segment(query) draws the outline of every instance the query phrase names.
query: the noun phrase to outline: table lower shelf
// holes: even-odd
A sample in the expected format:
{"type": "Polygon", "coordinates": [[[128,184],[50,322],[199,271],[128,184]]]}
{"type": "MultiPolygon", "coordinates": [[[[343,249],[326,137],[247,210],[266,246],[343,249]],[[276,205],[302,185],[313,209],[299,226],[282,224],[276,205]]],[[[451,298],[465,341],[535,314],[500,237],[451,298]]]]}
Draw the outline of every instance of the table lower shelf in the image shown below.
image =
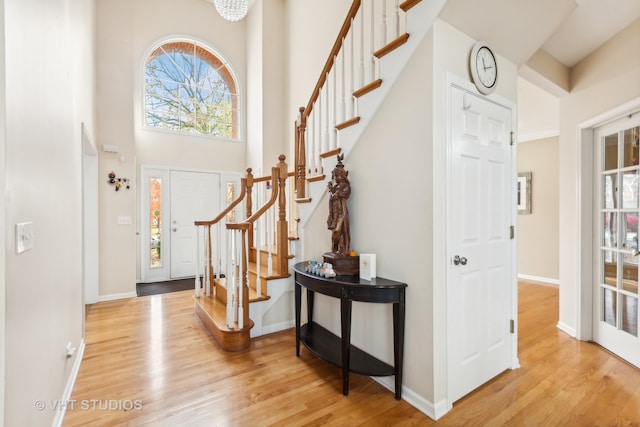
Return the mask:
{"type": "MultiPolygon", "coordinates": [[[[342,367],[341,338],[314,322],[303,324],[300,328],[300,339],[307,349],[320,358],[338,367],[342,367]]],[[[372,376],[390,376],[395,374],[395,368],[388,364],[351,345],[350,348],[350,357],[349,370],[355,373],[372,376]]]]}

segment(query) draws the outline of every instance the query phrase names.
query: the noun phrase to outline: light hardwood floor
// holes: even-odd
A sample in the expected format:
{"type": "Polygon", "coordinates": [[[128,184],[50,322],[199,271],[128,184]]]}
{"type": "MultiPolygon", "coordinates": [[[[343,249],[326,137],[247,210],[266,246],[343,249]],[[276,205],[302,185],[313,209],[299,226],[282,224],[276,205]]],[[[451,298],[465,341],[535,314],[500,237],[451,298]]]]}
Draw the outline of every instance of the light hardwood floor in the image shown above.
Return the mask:
{"type": "Polygon", "coordinates": [[[577,341],[557,329],[558,289],[522,282],[519,287],[520,306],[519,349],[520,369],[504,373],[454,404],[453,410],[435,422],[405,402],[394,400],[393,394],[368,377],[352,374],[349,396],[342,396],[340,370],[321,361],[302,348],[300,358],[295,357],[295,339],[293,329],[254,339],[249,350],[237,353],[224,353],[195,316],[190,291],[94,304],[88,308],[86,319],[86,350],[72,396],[76,408],[67,412],[63,426],[95,425],[100,426],[130,425],[135,426],[315,426],[320,425],[343,426],[439,425],[444,426],[587,426],[640,425],[640,372],[596,345],[577,341]]]}

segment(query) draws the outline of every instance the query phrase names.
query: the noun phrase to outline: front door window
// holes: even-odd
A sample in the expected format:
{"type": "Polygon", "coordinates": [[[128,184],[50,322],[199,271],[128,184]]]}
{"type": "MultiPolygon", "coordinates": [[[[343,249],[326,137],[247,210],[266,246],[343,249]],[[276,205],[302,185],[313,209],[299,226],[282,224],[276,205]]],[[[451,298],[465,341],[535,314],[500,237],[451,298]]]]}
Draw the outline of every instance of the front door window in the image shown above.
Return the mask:
{"type": "Polygon", "coordinates": [[[162,224],[162,178],[151,177],[149,181],[150,193],[149,215],[150,219],[149,224],[150,228],[149,232],[150,238],[150,263],[149,268],[157,268],[162,267],[162,254],[161,250],[162,244],[161,238],[162,224]]]}

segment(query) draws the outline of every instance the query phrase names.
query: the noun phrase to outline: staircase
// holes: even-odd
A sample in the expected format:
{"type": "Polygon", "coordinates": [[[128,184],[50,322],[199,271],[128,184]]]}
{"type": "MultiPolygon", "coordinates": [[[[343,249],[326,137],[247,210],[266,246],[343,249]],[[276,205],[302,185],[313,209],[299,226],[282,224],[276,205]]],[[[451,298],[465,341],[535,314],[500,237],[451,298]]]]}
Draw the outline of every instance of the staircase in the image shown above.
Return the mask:
{"type": "MultiPolygon", "coordinates": [[[[294,261],[293,249],[298,235],[298,227],[309,219],[326,190],[328,177],[324,174],[335,167],[337,154],[348,156],[396,80],[439,14],[447,0],[354,0],[307,105],[301,108],[294,124],[295,144],[294,170],[290,173],[283,154],[272,170],[271,175],[255,178],[250,168],[242,179],[239,194],[229,200],[228,206],[211,221],[198,221],[198,263],[195,285],[194,310],[224,350],[239,351],[249,347],[251,337],[274,331],[262,327],[264,316],[284,294],[291,291],[290,266],[294,261]]],[[[292,326],[285,322],[281,329],[292,326]]]]}

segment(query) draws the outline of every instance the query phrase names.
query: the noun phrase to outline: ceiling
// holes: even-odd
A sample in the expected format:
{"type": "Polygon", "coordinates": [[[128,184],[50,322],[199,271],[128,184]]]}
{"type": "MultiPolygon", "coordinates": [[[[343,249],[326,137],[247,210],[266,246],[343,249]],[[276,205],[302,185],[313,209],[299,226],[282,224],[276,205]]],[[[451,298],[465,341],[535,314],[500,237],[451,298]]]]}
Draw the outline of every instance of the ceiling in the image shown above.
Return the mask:
{"type": "Polygon", "coordinates": [[[640,0],[576,0],[578,6],[541,47],[567,67],[572,67],[620,31],[640,17],[640,0]]]}
{"type": "Polygon", "coordinates": [[[441,14],[441,18],[477,40],[483,40],[491,44],[497,52],[519,66],[524,64],[539,49],[543,49],[567,67],[573,66],[624,28],[640,17],[640,0],[448,0],[441,14]]]}
{"type": "MultiPolygon", "coordinates": [[[[514,63],[519,67],[523,65],[541,48],[570,69],[634,21],[640,17],[640,0],[448,0],[440,16],[445,21],[477,40],[483,40],[490,44],[498,53],[514,63]]],[[[518,84],[518,128],[519,142],[559,135],[559,99],[520,77],[518,84]]]]}

